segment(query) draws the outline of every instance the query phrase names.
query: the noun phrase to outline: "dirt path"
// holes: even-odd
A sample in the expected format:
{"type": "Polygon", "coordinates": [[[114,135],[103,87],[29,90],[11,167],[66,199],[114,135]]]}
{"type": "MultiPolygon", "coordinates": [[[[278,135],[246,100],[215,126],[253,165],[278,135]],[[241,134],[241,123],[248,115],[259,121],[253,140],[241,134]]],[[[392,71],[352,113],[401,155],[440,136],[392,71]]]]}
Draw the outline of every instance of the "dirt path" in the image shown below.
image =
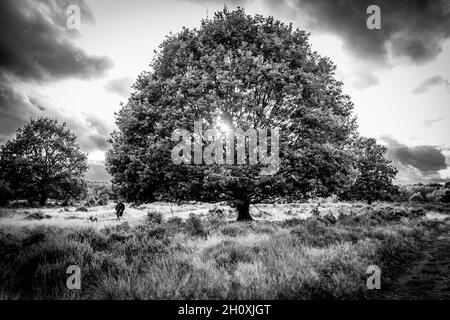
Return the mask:
{"type": "Polygon", "coordinates": [[[388,287],[385,293],[381,288],[380,298],[385,299],[418,300],[433,300],[442,299],[446,300],[450,299],[450,220],[446,220],[441,231],[437,237],[429,240],[424,243],[422,254],[418,259],[406,265],[403,269],[403,273],[388,287]]]}

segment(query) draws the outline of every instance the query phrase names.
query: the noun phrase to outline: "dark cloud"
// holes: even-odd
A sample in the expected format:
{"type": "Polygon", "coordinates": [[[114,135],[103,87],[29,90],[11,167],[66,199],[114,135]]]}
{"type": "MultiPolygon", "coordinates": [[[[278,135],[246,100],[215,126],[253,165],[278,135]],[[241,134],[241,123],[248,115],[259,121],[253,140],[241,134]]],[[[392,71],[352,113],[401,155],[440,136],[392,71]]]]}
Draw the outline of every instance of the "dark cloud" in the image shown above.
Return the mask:
{"type": "Polygon", "coordinates": [[[425,80],[421,83],[415,88],[411,91],[415,94],[420,94],[425,92],[429,90],[431,87],[436,86],[442,86],[446,85],[447,86],[449,85],[448,80],[447,80],[440,76],[434,76],[425,80]]]}
{"type": "Polygon", "coordinates": [[[89,166],[86,175],[87,180],[100,181],[110,181],[111,177],[106,170],[105,166],[103,162],[89,162],[89,166]]]}
{"type": "Polygon", "coordinates": [[[82,23],[88,23],[94,20],[92,13],[83,0],[42,0],[38,1],[24,0],[20,1],[2,0],[0,4],[0,137],[0,144],[13,137],[16,129],[23,126],[32,118],[47,116],[66,122],[69,128],[76,134],[81,148],[86,152],[105,150],[108,145],[107,141],[109,134],[112,130],[107,123],[100,119],[91,115],[70,113],[50,105],[45,98],[38,94],[39,86],[32,90],[30,85],[49,81],[73,78],[86,79],[101,76],[111,65],[110,59],[104,57],[90,56],[74,44],[72,38],[78,34],[66,29],[66,10],[69,5],[78,5],[81,10],[81,17],[82,23]]]}
{"type": "Polygon", "coordinates": [[[66,10],[69,4],[76,4],[80,6],[82,22],[88,22],[93,20],[92,14],[83,0],[70,1],[66,0],[24,0],[20,1],[12,0],[1,0],[0,5],[0,72],[13,74],[18,79],[27,80],[46,81],[73,77],[87,79],[100,76],[112,65],[111,61],[106,57],[90,56],[71,41],[71,33],[66,27],[66,10]]]}
{"type": "Polygon", "coordinates": [[[123,77],[121,78],[113,79],[107,82],[104,86],[105,90],[116,94],[124,98],[128,97],[131,91],[131,87],[134,81],[132,78],[128,77],[123,77]]]}
{"type": "Polygon", "coordinates": [[[310,27],[314,30],[329,32],[336,34],[344,40],[346,48],[362,59],[369,59],[383,65],[388,65],[388,55],[389,49],[395,57],[405,57],[415,64],[421,64],[432,60],[440,53],[443,40],[450,37],[450,9],[448,1],[434,0],[379,0],[375,2],[368,0],[266,0],[272,7],[307,15],[312,21],[310,27]],[[366,12],[367,6],[377,4],[381,10],[381,30],[369,30],[366,26],[366,21],[369,16],[366,12]]]}
{"type": "Polygon", "coordinates": [[[0,133],[3,137],[5,139],[15,132],[16,129],[26,123],[33,114],[38,114],[40,109],[35,107],[27,96],[19,91],[2,84],[0,78],[0,133]]]}
{"type": "Polygon", "coordinates": [[[46,99],[37,95],[25,94],[22,91],[13,89],[0,83],[0,143],[4,143],[7,140],[12,138],[18,128],[26,124],[31,118],[44,117],[50,117],[58,119],[61,122],[66,122],[69,128],[76,134],[78,143],[84,152],[105,151],[109,146],[107,140],[113,129],[111,124],[94,115],[86,114],[81,115],[65,112],[61,109],[48,105],[46,99]]]}
{"type": "Polygon", "coordinates": [[[405,146],[394,150],[394,154],[401,163],[412,166],[418,169],[424,173],[432,172],[436,172],[447,168],[445,161],[445,157],[441,151],[432,146],[419,146],[410,148],[405,146]]]}
{"type": "Polygon", "coordinates": [[[82,126],[78,128],[81,130],[85,129],[83,133],[79,133],[79,137],[82,137],[84,143],[79,145],[83,147],[88,150],[97,150],[106,151],[109,146],[108,140],[113,130],[111,124],[98,117],[94,115],[85,115],[84,119],[83,119],[77,123],[82,126]]]}
{"type": "Polygon", "coordinates": [[[420,146],[410,147],[396,140],[389,136],[381,136],[381,140],[388,144],[387,158],[390,159],[399,171],[398,176],[398,181],[402,183],[431,182],[440,182],[444,181],[438,172],[441,170],[447,169],[446,159],[442,151],[434,146],[420,146]]]}
{"type": "MultiPolygon", "coordinates": [[[[337,35],[343,41],[344,47],[355,59],[355,72],[351,73],[350,85],[358,89],[364,89],[378,84],[380,80],[374,75],[374,70],[385,70],[396,64],[407,63],[422,65],[435,59],[442,50],[442,43],[450,37],[450,0],[379,0],[375,2],[370,0],[264,0],[265,5],[271,10],[298,23],[301,27],[316,33],[325,33],[337,35]],[[367,14],[367,8],[371,5],[377,5],[381,11],[381,30],[368,30],[366,23],[371,14],[367,14]],[[358,68],[358,63],[364,65],[358,68]]],[[[244,6],[254,1],[214,1],[215,5],[226,4],[232,7],[236,5],[244,6]]],[[[201,3],[206,3],[206,0],[185,0],[201,3]]]]}

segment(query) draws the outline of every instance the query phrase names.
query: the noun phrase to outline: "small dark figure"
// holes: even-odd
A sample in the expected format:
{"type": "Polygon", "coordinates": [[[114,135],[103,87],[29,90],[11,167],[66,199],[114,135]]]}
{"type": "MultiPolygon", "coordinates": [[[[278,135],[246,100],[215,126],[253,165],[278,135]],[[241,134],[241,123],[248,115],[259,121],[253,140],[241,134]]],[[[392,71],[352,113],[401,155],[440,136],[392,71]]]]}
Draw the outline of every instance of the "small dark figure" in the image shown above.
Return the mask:
{"type": "Polygon", "coordinates": [[[122,201],[119,201],[117,204],[115,209],[116,209],[117,220],[120,220],[122,217],[123,213],[125,209],[125,206],[122,201]]]}

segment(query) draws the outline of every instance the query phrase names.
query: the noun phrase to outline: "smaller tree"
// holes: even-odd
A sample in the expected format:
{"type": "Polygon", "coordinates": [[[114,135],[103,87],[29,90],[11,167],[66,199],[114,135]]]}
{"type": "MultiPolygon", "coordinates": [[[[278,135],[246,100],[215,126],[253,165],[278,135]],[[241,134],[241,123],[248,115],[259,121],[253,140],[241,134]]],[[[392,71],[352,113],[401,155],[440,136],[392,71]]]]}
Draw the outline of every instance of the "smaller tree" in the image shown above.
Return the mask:
{"type": "Polygon", "coordinates": [[[65,123],[59,124],[56,119],[43,118],[31,121],[22,128],[17,130],[15,139],[9,141],[2,145],[0,151],[0,179],[5,181],[16,196],[32,201],[38,201],[43,206],[49,197],[57,199],[69,198],[77,198],[85,189],[84,175],[87,169],[87,156],[81,152],[76,140],[76,136],[67,128],[65,123]]]}
{"type": "Polygon", "coordinates": [[[398,193],[398,188],[392,184],[398,170],[391,165],[391,161],[385,158],[387,148],[381,145],[377,144],[375,139],[360,137],[355,141],[355,152],[357,156],[356,167],[357,165],[358,175],[354,184],[344,193],[343,197],[347,199],[362,200],[366,200],[370,204],[375,200],[388,200],[398,193]]]}

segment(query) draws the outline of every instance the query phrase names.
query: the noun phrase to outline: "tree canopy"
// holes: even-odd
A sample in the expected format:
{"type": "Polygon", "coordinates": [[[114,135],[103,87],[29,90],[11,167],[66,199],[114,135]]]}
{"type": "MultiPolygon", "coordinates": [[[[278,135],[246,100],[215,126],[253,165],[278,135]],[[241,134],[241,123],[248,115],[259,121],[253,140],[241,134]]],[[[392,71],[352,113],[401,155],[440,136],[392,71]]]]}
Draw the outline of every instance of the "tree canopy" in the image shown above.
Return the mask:
{"type": "Polygon", "coordinates": [[[356,164],[358,173],[355,181],[347,191],[346,189],[342,196],[347,199],[362,200],[366,200],[370,203],[375,200],[389,200],[399,193],[397,189],[392,182],[398,172],[396,168],[392,166],[390,161],[385,158],[385,154],[388,148],[377,144],[375,139],[369,138],[359,137],[355,142],[354,148],[357,159],[356,164]]]}

